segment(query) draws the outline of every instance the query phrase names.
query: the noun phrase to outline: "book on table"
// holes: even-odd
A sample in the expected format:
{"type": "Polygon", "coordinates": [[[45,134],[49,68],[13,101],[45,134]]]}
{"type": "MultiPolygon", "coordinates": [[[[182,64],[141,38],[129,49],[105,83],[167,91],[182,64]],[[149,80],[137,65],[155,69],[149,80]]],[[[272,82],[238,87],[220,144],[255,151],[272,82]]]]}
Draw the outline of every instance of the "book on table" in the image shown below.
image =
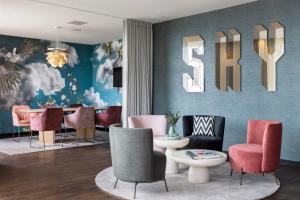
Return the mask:
{"type": "Polygon", "coordinates": [[[222,158],[222,156],[218,154],[216,153],[218,152],[207,150],[188,150],[187,152],[186,150],[186,155],[195,160],[200,159],[211,159],[222,158]]]}

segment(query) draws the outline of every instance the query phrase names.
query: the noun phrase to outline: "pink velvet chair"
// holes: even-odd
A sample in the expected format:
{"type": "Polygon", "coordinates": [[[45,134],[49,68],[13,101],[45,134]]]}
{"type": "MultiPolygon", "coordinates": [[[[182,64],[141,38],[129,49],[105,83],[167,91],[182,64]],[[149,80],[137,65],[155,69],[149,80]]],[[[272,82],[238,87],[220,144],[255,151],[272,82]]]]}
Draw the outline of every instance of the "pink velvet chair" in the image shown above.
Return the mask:
{"type": "MultiPolygon", "coordinates": [[[[62,108],[47,108],[44,110],[42,114],[34,116],[30,116],[30,122],[31,130],[36,131],[42,132],[43,138],[44,150],[45,148],[44,131],[57,131],[61,132],[61,124],[63,119],[64,113],[62,108]]],[[[61,134],[61,144],[63,147],[63,138],[61,134]]],[[[32,135],[31,133],[30,140],[30,147],[31,145],[32,135]]]]}
{"type": "Polygon", "coordinates": [[[29,113],[23,113],[18,111],[21,110],[28,110],[31,108],[27,105],[15,105],[12,107],[12,111],[13,129],[13,136],[14,138],[15,127],[17,127],[18,131],[18,136],[20,142],[20,127],[30,127],[30,117],[29,113]]]}
{"type": "MultiPolygon", "coordinates": [[[[157,137],[161,137],[166,135],[167,127],[167,120],[164,115],[142,115],[138,116],[132,116],[128,117],[128,127],[131,128],[151,128],[153,132],[153,138],[157,137]]],[[[154,150],[160,151],[161,152],[165,152],[165,149],[154,145],[154,150]]]]}
{"type": "MultiPolygon", "coordinates": [[[[93,128],[94,124],[94,116],[95,110],[94,112],[94,107],[84,107],[80,106],[82,107],[78,107],[75,112],[64,117],[64,121],[65,127],[66,128],[80,129],[93,128]]],[[[76,134],[76,141],[78,145],[78,138],[76,134]]],[[[86,140],[86,130],[84,139],[86,140]]]]}
{"type": "Polygon", "coordinates": [[[122,106],[109,106],[103,113],[99,113],[95,115],[95,124],[101,126],[103,126],[105,129],[106,130],[109,126],[113,124],[120,123],[121,121],[122,106]]]}
{"type": "Polygon", "coordinates": [[[237,171],[241,173],[241,177],[240,184],[242,185],[243,174],[248,173],[268,173],[272,172],[275,177],[276,183],[278,183],[275,172],[279,165],[280,161],[280,157],[282,136],[282,126],[281,122],[277,121],[265,120],[248,120],[247,140],[247,144],[238,144],[234,145],[229,148],[229,159],[231,167],[231,171],[230,175],[232,175],[233,170],[237,171]]]}

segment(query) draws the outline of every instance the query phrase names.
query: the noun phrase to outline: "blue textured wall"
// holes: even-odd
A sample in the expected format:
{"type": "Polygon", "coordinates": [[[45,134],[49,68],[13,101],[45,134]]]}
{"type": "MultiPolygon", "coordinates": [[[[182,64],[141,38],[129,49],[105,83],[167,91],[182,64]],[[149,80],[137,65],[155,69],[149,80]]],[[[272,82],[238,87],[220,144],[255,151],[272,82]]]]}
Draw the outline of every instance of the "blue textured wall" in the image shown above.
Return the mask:
{"type": "MultiPolygon", "coordinates": [[[[283,122],[283,132],[282,159],[300,161],[300,86],[300,0],[262,0],[257,2],[197,15],[159,23],[154,25],[154,114],[161,114],[169,110],[174,112],[179,110],[182,115],[193,114],[206,114],[221,115],[226,117],[226,124],[224,144],[225,151],[231,144],[246,142],[246,127],[248,119],[277,119],[283,122]],[[267,92],[260,83],[261,73],[261,60],[253,50],[253,25],[262,24],[266,26],[275,20],[285,25],[285,55],[277,62],[277,92],[267,92]],[[241,92],[219,92],[215,85],[215,33],[219,31],[226,31],[230,28],[236,28],[241,34],[241,57],[240,61],[241,67],[241,92]],[[186,65],[182,59],[182,37],[199,34],[205,39],[205,54],[201,57],[205,65],[205,93],[186,93],[182,86],[182,73],[187,72],[192,73],[192,68],[186,65]]],[[[182,130],[181,120],[176,129],[182,130]]]]}

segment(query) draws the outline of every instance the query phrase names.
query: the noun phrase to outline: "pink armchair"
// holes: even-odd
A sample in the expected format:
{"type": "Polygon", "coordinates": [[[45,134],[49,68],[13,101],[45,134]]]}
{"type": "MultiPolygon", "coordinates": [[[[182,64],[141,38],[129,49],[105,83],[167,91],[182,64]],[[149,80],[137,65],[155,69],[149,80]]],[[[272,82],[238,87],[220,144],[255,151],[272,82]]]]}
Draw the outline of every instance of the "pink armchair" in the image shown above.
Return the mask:
{"type": "Polygon", "coordinates": [[[100,113],[95,115],[95,124],[101,126],[102,126],[106,129],[107,128],[111,125],[116,123],[120,123],[121,121],[122,106],[110,106],[104,111],[106,112],[100,113]]]}
{"type": "MultiPolygon", "coordinates": [[[[94,124],[94,107],[78,107],[76,111],[72,114],[70,114],[64,117],[64,120],[65,128],[84,129],[89,128],[93,128],[94,124]]],[[[76,133],[76,141],[78,145],[78,138],[76,133]]],[[[86,138],[86,129],[85,131],[85,140],[86,138]]]]}
{"type": "MultiPolygon", "coordinates": [[[[158,137],[164,136],[166,135],[167,125],[167,120],[164,115],[143,115],[139,116],[132,116],[128,117],[128,124],[129,128],[152,128],[153,134],[153,138],[158,137]]],[[[165,152],[165,149],[154,145],[154,150],[160,151],[161,152],[165,152]]]]}
{"type": "MultiPolygon", "coordinates": [[[[43,137],[44,149],[45,149],[44,131],[60,131],[61,129],[61,124],[64,114],[63,109],[61,108],[46,108],[44,112],[42,114],[34,116],[30,116],[30,122],[31,130],[36,131],[42,132],[43,137]]],[[[63,147],[63,138],[61,134],[61,144],[63,147]]],[[[31,133],[30,140],[30,147],[31,145],[32,135],[31,133]]]]}
{"type": "Polygon", "coordinates": [[[233,170],[241,172],[241,177],[240,184],[242,185],[243,174],[248,173],[268,173],[273,172],[277,185],[278,183],[275,172],[279,165],[280,159],[281,146],[282,136],[282,126],[281,122],[277,121],[265,120],[248,120],[247,140],[247,144],[238,144],[234,145],[229,148],[229,158],[230,164],[232,169],[230,175],[232,175],[233,170]]]}
{"type": "Polygon", "coordinates": [[[18,111],[21,110],[28,110],[31,108],[27,105],[15,105],[12,107],[12,111],[13,129],[13,136],[14,138],[15,127],[19,128],[18,129],[18,137],[20,142],[20,127],[30,127],[30,118],[29,120],[30,115],[27,113],[23,113],[18,111]]]}

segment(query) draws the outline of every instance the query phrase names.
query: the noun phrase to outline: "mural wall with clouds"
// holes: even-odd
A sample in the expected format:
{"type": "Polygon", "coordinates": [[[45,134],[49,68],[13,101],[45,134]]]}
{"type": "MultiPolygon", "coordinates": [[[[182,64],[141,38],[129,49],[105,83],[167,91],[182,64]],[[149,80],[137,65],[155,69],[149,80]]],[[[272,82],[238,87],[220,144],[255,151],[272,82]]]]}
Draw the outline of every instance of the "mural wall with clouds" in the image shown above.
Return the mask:
{"type": "Polygon", "coordinates": [[[48,103],[55,103],[56,105],[66,107],[74,103],[82,103],[99,107],[105,107],[109,105],[121,104],[121,97],[120,92],[112,87],[112,67],[116,64],[121,65],[121,55],[112,51],[120,49],[121,41],[113,42],[115,47],[107,49],[101,53],[101,48],[105,45],[88,45],[64,43],[60,45],[68,50],[69,56],[68,62],[62,69],[52,68],[45,60],[45,50],[50,46],[54,46],[53,42],[41,40],[29,39],[19,37],[5,36],[0,36],[0,129],[0,133],[8,133],[12,132],[11,107],[16,104],[27,104],[33,108],[38,108],[42,105],[48,103]],[[118,49],[115,45],[119,45],[118,49]]]}
{"type": "Polygon", "coordinates": [[[93,67],[93,87],[90,88],[89,93],[94,94],[94,96],[101,95],[102,104],[107,105],[105,104],[114,105],[122,105],[122,89],[114,88],[113,85],[113,67],[122,67],[122,40],[118,40],[110,42],[106,43],[102,43],[94,47],[92,59],[93,67]]]}

